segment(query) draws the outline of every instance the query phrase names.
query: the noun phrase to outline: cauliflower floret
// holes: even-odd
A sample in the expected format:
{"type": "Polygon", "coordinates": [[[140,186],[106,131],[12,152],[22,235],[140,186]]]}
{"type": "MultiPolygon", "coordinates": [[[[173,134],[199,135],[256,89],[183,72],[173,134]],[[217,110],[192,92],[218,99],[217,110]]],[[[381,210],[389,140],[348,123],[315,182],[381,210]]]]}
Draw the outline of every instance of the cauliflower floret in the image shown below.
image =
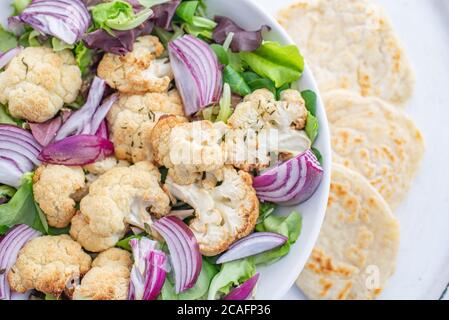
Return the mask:
{"type": "Polygon", "coordinates": [[[225,163],[225,158],[223,152],[223,138],[228,127],[222,122],[213,123],[209,121],[186,122],[186,120],[182,118],[172,116],[161,119],[155,127],[150,138],[154,153],[154,159],[159,165],[167,167],[171,172],[171,176],[176,183],[183,184],[190,184],[200,178],[203,172],[210,172],[222,168],[225,163]]]}
{"type": "Polygon", "coordinates": [[[92,269],[86,274],[82,280],[81,285],[75,287],[73,298],[75,300],[126,300],[128,297],[128,293],[130,274],[132,263],[131,254],[127,251],[116,248],[112,248],[99,254],[92,264],[92,269]]]}
{"type": "Polygon", "coordinates": [[[76,211],[75,207],[76,202],[80,200],[80,195],[84,193],[86,186],[84,173],[81,167],[69,167],[61,165],[42,165],[37,169],[33,178],[33,189],[35,201],[37,202],[45,215],[50,226],[58,228],[63,228],[68,226],[76,211]]]}
{"type": "Polygon", "coordinates": [[[148,92],[163,92],[167,91],[173,76],[170,64],[167,58],[158,59],[164,52],[164,48],[157,37],[151,36],[138,37],[135,43],[133,51],[123,56],[106,53],[98,67],[98,75],[107,82],[109,86],[123,93],[134,94],[142,94],[148,92]]]}
{"type": "Polygon", "coordinates": [[[109,157],[108,157],[103,160],[87,165],[86,165],[82,168],[90,173],[89,174],[97,175],[97,176],[101,175],[110,170],[116,167],[125,167],[130,166],[128,162],[123,160],[119,160],[112,156],[111,156],[109,157]]]}
{"type": "Polygon", "coordinates": [[[201,253],[207,256],[214,256],[223,252],[233,243],[237,240],[250,234],[254,229],[259,213],[259,202],[252,184],[252,177],[247,173],[243,171],[238,172],[231,166],[226,166],[215,174],[215,178],[222,183],[212,184],[208,178],[202,181],[189,185],[180,185],[175,183],[169,174],[166,181],[166,187],[174,197],[187,203],[195,209],[195,217],[190,223],[190,227],[195,235],[200,247],[201,253]]]}
{"type": "Polygon", "coordinates": [[[71,239],[68,235],[62,235],[58,236],[44,236],[36,238],[28,242],[20,251],[16,262],[8,274],[8,279],[11,289],[22,294],[28,290],[35,289],[44,293],[52,294],[58,297],[89,270],[91,265],[91,259],[89,255],[84,252],[79,244],[71,239]]]}
{"type": "Polygon", "coordinates": [[[87,171],[86,178],[87,182],[87,186],[90,186],[99,176],[112,169],[116,167],[127,167],[131,164],[124,160],[119,160],[114,157],[115,156],[111,156],[104,159],[88,165],[83,166],[83,170],[87,171]]]}
{"type": "Polygon", "coordinates": [[[107,117],[113,144],[114,142],[116,158],[133,162],[137,162],[152,159],[152,152],[149,140],[153,127],[162,116],[169,114],[183,116],[184,114],[182,102],[177,90],[172,90],[167,93],[149,93],[142,95],[121,95],[118,101],[114,104],[107,117]]]}
{"type": "Polygon", "coordinates": [[[225,151],[228,162],[243,170],[249,171],[268,167],[271,161],[277,161],[278,157],[284,160],[300,154],[311,147],[311,142],[304,130],[303,131],[307,118],[307,112],[304,101],[299,92],[295,90],[286,90],[282,92],[280,101],[276,101],[275,96],[268,89],[260,89],[245,97],[243,102],[238,105],[227,123],[233,128],[226,135],[225,151]],[[277,157],[272,159],[274,153],[277,157]]]}
{"type": "Polygon", "coordinates": [[[158,217],[168,214],[170,210],[170,199],[160,186],[160,174],[157,168],[149,162],[140,162],[130,167],[116,167],[101,175],[89,188],[89,194],[81,200],[79,213],[73,218],[70,233],[85,249],[94,252],[101,252],[115,245],[125,234],[129,223],[145,230],[145,225],[153,223],[149,212],[158,217]]]}
{"type": "Polygon", "coordinates": [[[55,116],[65,103],[72,103],[76,99],[82,84],[81,72],[77,65],[72,53],[68,50],[55,53],[52,49],[45,47],[29,47],[25,49],[10,62],[3,73],[0,73],[0,103],[4,104],[8,103],[9,111],[13,117],[40,123],[48,120],[55,116]]]}

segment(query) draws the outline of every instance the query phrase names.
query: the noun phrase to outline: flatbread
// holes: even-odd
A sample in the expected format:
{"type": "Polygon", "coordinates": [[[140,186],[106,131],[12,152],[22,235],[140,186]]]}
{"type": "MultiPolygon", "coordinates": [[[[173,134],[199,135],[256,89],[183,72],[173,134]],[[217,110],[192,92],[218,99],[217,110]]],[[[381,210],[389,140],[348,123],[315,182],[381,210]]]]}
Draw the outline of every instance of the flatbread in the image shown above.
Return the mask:
{"type": "Polygon", "coordinates": [[[376,298],[381,292],[388,278],[394,273],[400,237],[398,223],[387,204],[380,195],[363,176],[351,170],[339,165],[333,165],[331,188],[326,215],[319,238],[310,258],[296,283],[299,287],[310,299],[353,299],[360,300],[376,298]]]}
{"type": "Polygon", "coordinates": [[[425,149],[423,136],[409,117],[401,110],[390,105],[379,99],[371,97],[362,97],[353,93],[339,90],[325,94],[323,98],[327,113],[331,132],[331,141],[333,152],[333,161],[346,166],[362,174],[382,195],[392,209],[396,209],[407,194],[424,154],[425,149]]]}
{"type": "Polygon", "coordinates": [[[355,91],[364,96],[374,96],[379,97],[394,104],[402,104],[411,97],[414,87],[414,74],[401,46],[383,9],[368,0],[304,0],[283,10],[279,14],[279,21],[298,45],[312,69],[314,75],[322,92],[338,89],[346,89],[355,91]]]}

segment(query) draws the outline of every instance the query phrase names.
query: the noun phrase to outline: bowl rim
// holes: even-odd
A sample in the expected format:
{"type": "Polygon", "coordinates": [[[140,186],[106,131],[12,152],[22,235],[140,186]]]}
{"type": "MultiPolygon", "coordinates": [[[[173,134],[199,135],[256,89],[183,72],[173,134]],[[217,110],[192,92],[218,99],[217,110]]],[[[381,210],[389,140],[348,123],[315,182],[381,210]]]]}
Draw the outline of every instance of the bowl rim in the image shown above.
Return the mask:
{"type": "MultiPolygon", "coordinates": [[[[320,135],[324,142],[324,149],[320,146],[320,150],[323,155],[323,163],[324,175],[320,188],[322,188],[320,197],[323,199],[319,205],[319,212],[312,213],[319,216],[315,220],[310,232],[311,236],[300,248],[303,253],[302,258],[298,258],[294,266],[291,267],[291,272],[282,275],[282,281],[278,282],[273,290],[269,299],[273,300],[282,299],[283,297],[293,285],[307,262],[318,239],[322,225],[324,221],[327,205],[327,200],[329,195],[331,179],[331,170],[332,156],[329,124],[319,88],[311,70],[306,61],[305,62],[304,69],[302,77],[306,76],[309,83],[309,88],[317,94],[317,109],[319,113],[320,127],[320,135]]],[[[265,20],[267,25],[271,26],[271,31],[275,31],[278,35],[276,41],[284,45],[297,45],[273,16],[264,10],[261,5],[254,0],[233,0],[232,3],[240,2],[253,10],[265,20]]],[[[275,263],[263,268],[269,268],[276,265],[275,263]]],[[[254,299],[258,300],[258,290],[254,299]]],[[[292,249],[288,255],[293,254],[292,249]]],[[[206,0],[206,3],[210,1],[215,0],[206,0]]],[[[300,52],[302,50],[298,45],[300,52]]]]}

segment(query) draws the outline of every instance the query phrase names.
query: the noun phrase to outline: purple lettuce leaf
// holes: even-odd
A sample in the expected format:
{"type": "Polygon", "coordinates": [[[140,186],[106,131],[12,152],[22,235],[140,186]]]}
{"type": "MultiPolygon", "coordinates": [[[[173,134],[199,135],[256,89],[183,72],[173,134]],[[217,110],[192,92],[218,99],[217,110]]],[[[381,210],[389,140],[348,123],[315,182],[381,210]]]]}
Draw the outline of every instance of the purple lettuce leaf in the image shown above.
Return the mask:
{"type": "Polygon", "coordinates": [[[218,24],[213,33],[213,39],[216,43],[223,44],[227,38],[228,34],[232,32],[234,35],[230,47],[233,52],[250,51],[254,51],[258,49],[262,44],[263,38],[262,32],[271,30],[270,26],[264,25],[257,31],[248,31],[244,29],[239,26],[232,20],[226,17],[222,16],[216,16],[215,20],[218,24]]]}

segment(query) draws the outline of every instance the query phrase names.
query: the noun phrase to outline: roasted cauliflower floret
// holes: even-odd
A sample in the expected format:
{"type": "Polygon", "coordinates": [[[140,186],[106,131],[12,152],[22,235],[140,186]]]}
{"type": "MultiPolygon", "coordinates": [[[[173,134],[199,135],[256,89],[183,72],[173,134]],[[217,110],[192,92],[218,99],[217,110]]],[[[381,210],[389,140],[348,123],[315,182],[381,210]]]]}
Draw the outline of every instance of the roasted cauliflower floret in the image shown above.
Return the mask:
{"type": "Polygon", "coordinates": [[[168,114],[182,116],[184,114],[182,101],[176,89],[166,93],[149,93],[142,95],[121,95],[118,101],[114,104],[107,117],[112,140],[115,146],[115,152],[118,159],[126,160],[132,162],[137,162],[152,159],[152,152],[150,142],[150,137],[153,127],[161,117],[168,114]]]}
{"type": "Polygon", "coordinates": [[[109,53],[105,54],[98,67],[98,75],[107,82],[109,86],[123,93],[134,94],[142,94],[148,92],[163,92],[167,91],[173,76],[170,64],[167,58],[158,59],[164,52],[164,48],[157,37],[151,36],[138,37],[135,43],[133,51],[123,56],[116,55],[109,53]]]}
{"type": "Polygon", "coordinates": [[[145,230],[145,225],[153,223],[149,212],[158,217],[168,214],[170,210],[170,199],[160,186],[160,174],[157,168],[149,162],[140,162],[130,167],[116,167],[101,175],[89,188],[89,194],[81,200],[79,213],[73,218],[70,233],[85,249],[94,252],[100,252],[114,246],[125,234],[129,223],[145,230]]]}
{"type": "Polygon", "coordinates": [[[130,276],[130,271],[132,264],[131,254],[127,251],[116,248],[111,248],[99,254],[92,264],[92,268],[84,277],[80,285],[76,287],[73,296],[73,300],[126,300],[128,297],[129,282],[130,276]]]}
{"type": "Polygon", "coordinates": [[[110,170],[116,167],[125,167],[130,166],[128,162],[123,160],[119,160],[112,156],[111,156],[104,159],[88,165],[86,165],[82,168],[85,170],[90,174],[97,175],[97,176],[101,175],[110,170]]]}
{"type": "Polygon", "coordinates": [[[83,166],[83,169],[87,172],[86,174],[87,186],[94,182],[99,176],[112,169],[116,167],[127,167],[130,165],[128,161],[124,160],[119,160],[113,156],[111,156],[104,159],[88,165],[83,166]]]}
{"type": "Polygon", "coordinates": [[[0,103],[8,105],[10,114],[14,117],[40,123],[48,120],[55,116],[65,103],[72,103],[76,99],[82,84],[81,72],[77,65],[72,53],[68,50],[55,53],[52,49],[45,47],[28,47],[10,61],[4,72],[0,73],[0,103]]]}
{"type": "Polygon", "coordinates": [[[209,121],[186,122],[186,120],[182,118],[171,116],[162,119],[157,123],[150,138],[154,153],[154,159],[159,165],[167,167],[171,172],[171,176],[176,183],[181,184],[190,184],[202,176],[202,172],[210,172],[222,168],[225,163],[225,159],[223,151],[223,138],[228,127],[222,122],[213,123],[209,121]]]}
{"type": "Polygon", "coordinates": [[[85,176],[81,167],[69,167],[61,165],[42,165],[37,169],[33,178],[33,189],[35,201],[37,202],[45,215],[50,226],[58,228],[63,228],[69,225],[72,218],[76,212],[76,202],[80,200],[80,195],[85,191],[85,176]]]}
{"type": "Polygon", "coordinates": [[[8,279],[11,289],[22,294],[28,290],[35,289],[41,292],[54,295],[58,297],[65,291],[71,288],[73,284],[89,270],[91,265],[91,259],[89,255],[84,252],[79,244],[71,239],[68,235],[62,235],[58,236],[44,236],[36,238],[28,242],[20,251],[16,262],[8,274],[8,279]]]}
{"type": "Polygon", "coordinates": [[[310,148],[311,142],[304,130],[307,118],[307,112],[304,101],[299,92],[295,90],[286,90],[282,92],[280,101],[276,101],[275,96],[268,89],[260,89],[245,97],[243,102],[238,104],[233,114],[228,121],[232,129],[227,134],[225,146],[225,150],[228,163],[232,163],[237,167],[247,171],[269,167],[271,161],[284,160],[297,155],[310,148]]]}
{"type": "Polygon", "coordinates": [[[180,185],[175,183],[169,174],[166,181],[166,187],[174,197],[187,203],[195,209],[195,217],[190,223],[190,227],[199,243],[200,249],[202,254],[208,256],[214,256],[223,252],[233,243],[237,240],[251,233],[254,229],[259,213],[259,202],[252,184],[252,177],[247,173],[243,171],[238,172],[231,166],[225,166],[224,168],[215,173],[215,177],[209,177],[202,181],[189,185],[180,185]],[[218,180],[214,183],[211,183],[214,179],[218,180]]]}

